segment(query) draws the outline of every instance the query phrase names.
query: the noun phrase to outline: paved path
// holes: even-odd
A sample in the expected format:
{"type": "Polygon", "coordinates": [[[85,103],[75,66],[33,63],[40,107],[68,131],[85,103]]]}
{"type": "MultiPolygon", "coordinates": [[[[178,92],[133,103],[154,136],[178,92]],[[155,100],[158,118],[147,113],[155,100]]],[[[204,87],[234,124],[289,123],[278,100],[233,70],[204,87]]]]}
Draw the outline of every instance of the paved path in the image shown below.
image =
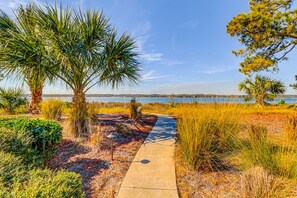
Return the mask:
{"type": "Polygon", "coordinates": [[[142,146],[141,147],[130,166],[119,191],[118,198],[178,198],[178,194],[176,184],[175,167],[173,158],[174,152],[174,147],[176,132],[176,122],[173,118],[164,116],[158,116],[158,119],[153,129],[142,146]]]}

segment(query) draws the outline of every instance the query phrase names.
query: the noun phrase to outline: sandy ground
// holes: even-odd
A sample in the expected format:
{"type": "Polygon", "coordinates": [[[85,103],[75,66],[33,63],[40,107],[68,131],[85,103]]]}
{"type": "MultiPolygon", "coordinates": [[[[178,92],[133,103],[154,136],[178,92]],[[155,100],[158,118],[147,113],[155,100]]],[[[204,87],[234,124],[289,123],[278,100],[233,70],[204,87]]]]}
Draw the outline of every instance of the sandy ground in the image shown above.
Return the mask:
{"type": "Polygon", "coordinates": [[[153,127],[156,121],[156,116],[150,115],[144,115],[142,120],[139,124],[135,125],[128,115],[118,114],[114,115],[98,115],[98,120],[97,127],[101,134],[99,144],[92,144],[93,140],[84,140],[72,138],[66,133],[57,152],[46,164],[52,169],[66,169],[78,173],[82,176],[83,186],[86,196],[91,198],[106,197],[116,197],[117,194],[122,181],[128,169],[130,164],[138,150],[153,127]],[[126,137],[120,135],[115,141],[114,160],[111,162],[110,147],[110,141],[106,136],[112,132],[116,132],[116,126],[119,124],[123,124],[135,133],[126,137]]]}

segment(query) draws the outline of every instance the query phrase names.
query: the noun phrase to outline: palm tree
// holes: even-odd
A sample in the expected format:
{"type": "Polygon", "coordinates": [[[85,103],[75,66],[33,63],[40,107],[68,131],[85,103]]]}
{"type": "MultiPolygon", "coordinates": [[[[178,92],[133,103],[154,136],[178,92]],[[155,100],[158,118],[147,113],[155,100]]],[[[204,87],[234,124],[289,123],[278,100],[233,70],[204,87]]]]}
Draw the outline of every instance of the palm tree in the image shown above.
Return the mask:
{"type": "Polygon", "coordinates": [[[114,88],[126,82],[136,83],[139,78],[139,63],[137,60],[138,54],[134,52],[136,47],[135,41],[130,35],[126,34],[118,35],[115,29],[110,26],[108,19],[104,16],[102,12],[92,11],[82,12],[81,9],[69,9],[63,10],[62,6],[58,9],[56,5],[52,6],[46,4],[44,9],[39,8],[37,12],[39,24],[46,41],[48,53],[53,55],[52,64],[47,70],[60,79],[73,91],[73,96],[72,101],[73,105],[72,124],[72,129],[75,135],[86,135],[88,131],[87,106],[85,94],[91,88],[97,85],[110,85],[114,88]]]}
{"type": "Polygon", "coordinates": [[[33,4],[28,4],[25,8],[21,7],[15,12],[16,21],[13,21],[4,11],[0,10],[0,60],[1,64],[0,69],[6,76],[14,76],[18,79],[23,78],[29,87],[32,96],[30,106],[30,110],[33,112],[37,110],[42,100],[42,95],[43,87],[49,73],[44,69],[48,62],[44,57],[47,57],[45,47],[42,36],[37,29],[36,19],[34,15],[35,11],[34,10],[36,6],[33,4]]]}
{"type": "Polygon", "coordinates": [[[285,88],[284,84],[280,81],[275,80],[271,79],[268,77],[257,75],[254,81],[253,81],[249,78],[245,79],[242,83],[240,83],[238,87],[240,91],[244,91],[247,95],[245,98],[245,101],[249,101],[253,99],[255,99],[256,103],[261,105],[263,106],[267,103],[264,101],[273,101],[276,96],[276,94],[282,94],[285,92],[285,88]]]}
{"type": "Polygon", "coordinates": [[[5,88],[0,88],[0,107],[6,110],[9,114],[13,114],[15,113],[15,109],[21,106],[21,105],[25,105],[27,103],[27,99],[25,98],[23,90],[19,88],[11,88],[3,89],[5,88]]]}

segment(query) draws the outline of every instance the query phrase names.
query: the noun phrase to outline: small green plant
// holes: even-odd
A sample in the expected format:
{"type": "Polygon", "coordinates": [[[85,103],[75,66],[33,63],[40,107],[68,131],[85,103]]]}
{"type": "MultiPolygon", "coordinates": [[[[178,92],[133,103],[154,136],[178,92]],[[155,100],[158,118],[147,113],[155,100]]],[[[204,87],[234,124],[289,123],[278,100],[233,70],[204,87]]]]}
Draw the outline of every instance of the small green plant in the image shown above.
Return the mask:
{"type": "Polygon", "coordinates": [[[297,140],[297,116],[289,116],[287,119],[285,130],[285,138],[290,142],[296,142],[297,140]]]}
{"type": "Polygon", "coordinates": [[[5,88],[0,88],[0,107],[6,110],[7,113],[11,114],[15,114],[15,110],[19,107],[23,105],[27,104],[27,99],[25,98],[23,90],[20,88],[11,88],[3,89],[5,88]]]}
{"type": "Polygon", "coordinates": [[[41,104],[41,112],[42,116],[46,119],[55,120],[60,120],[61,118],[64,103],[62,101],[58,100],[51,100],[47,101],[43,101],[41,104]]]}
{"type": "Polygon", "coordinates": [[[285,100],[281,99],[277,104],[277,106],[281,106],[285,104],[286,104],[285,100]]]}
{"type": "Polygon", "coordinates": [[[117,124],[116,127],[116,132],[121,135],[125,136],[125,137],[133,135],[133,130],[132,130],[127,126],[123,124],[117,124]]]}

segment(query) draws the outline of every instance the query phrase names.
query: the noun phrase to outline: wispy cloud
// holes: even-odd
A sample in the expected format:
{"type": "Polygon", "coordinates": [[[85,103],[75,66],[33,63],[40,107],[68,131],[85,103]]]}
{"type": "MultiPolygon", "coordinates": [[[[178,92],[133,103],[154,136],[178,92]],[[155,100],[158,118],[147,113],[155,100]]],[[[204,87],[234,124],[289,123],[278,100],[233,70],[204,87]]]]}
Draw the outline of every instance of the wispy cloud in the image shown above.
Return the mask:
{"type": "Polygon", "coordinates": [[[221,66],[223,67],[211,67],[204,70],[196,71],[196,73],[203,74],[208,74],[223,73],[229,71],[235,70],[238,68],[234,67],[227,67],[221,66]]]}
{"type": "Polygon", "coordinates": [[[142,75],[141,80],[144,81],[157,79],[169,77],[173,77],[175,75],[165,75],[155,74],[155,71],[151,70],[153,71],[149,71],[148,73],[142,75]]]}
{"type": "Polygon", "coordinates": [[[145,53],[140,55],[142,59],[146,61],[147,62],[162,61],[162,58],[163,54],[161,53],[145,53]]]}
{"type": "Polygon", "coordinates": [[[167,65],[176,65],[183,64],[184,62],[176,60],[171,60],[164,58],[164,54],[161,52],[157,52],[152,50],[150,51],[146,50],[145,47],[147,44],[150,37],[150,32],[152,28],[152,25],[150,21],[147,21],[142,24],[137,26],[137,27],[133,34],[137,39],[136,38],[136,42],[138,49],[138,53],[140,54],[140,58],[145,62],[147,63],[156,62],[160,64],[167,65]]]}

